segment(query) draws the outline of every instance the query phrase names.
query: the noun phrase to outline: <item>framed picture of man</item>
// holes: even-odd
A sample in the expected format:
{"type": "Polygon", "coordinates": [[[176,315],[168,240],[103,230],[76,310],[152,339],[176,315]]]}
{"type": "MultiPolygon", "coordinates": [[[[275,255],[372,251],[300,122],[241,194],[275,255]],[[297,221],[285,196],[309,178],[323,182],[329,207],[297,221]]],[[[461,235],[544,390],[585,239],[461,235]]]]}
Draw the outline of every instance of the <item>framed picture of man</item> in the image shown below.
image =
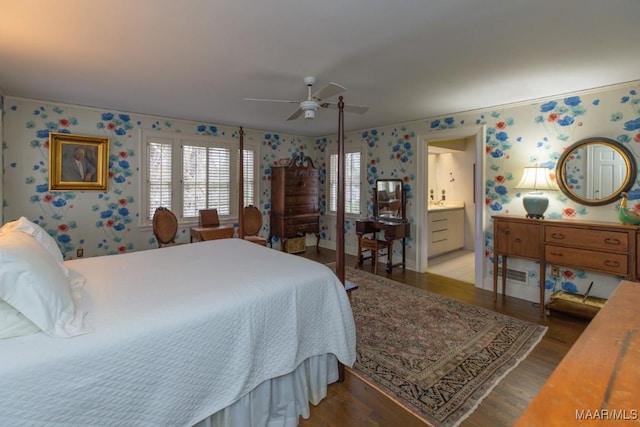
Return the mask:
{"type": "Polygon", "coordinates": [[[109,143],[108,138],[59,133],[49,133],[49,191],[87,190],[107,191],[109,143]]]}

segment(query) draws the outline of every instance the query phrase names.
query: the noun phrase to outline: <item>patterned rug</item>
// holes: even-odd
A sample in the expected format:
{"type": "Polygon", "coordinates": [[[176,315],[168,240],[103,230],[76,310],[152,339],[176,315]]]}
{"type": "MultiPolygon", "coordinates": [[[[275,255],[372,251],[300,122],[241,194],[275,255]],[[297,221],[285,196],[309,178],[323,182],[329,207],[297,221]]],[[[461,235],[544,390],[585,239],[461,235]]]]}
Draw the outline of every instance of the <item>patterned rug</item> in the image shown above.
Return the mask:
{"type": "Polygon", "coordinates": [[[466,304],[359,270],[346,267],[346,279],[358,285],[357,289],[350,294],[357,331],[357,360],[352,370],[376,388],[433,426],[455,427],[469,416],[505,375],[519,364],[544,336],[547,328],[500,314],[486,309],[466,304]]]}

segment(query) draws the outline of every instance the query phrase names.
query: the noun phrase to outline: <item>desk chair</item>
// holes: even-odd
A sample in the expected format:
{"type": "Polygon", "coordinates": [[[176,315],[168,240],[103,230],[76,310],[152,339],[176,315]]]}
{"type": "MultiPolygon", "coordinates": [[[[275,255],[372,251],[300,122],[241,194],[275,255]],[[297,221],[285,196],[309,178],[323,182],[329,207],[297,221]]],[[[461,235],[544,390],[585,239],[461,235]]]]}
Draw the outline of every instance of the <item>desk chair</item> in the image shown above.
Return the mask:
{"type": "Polygon", "coordinates": [[[170,246],[181,244],[175,241],[178,229],[178,222],[176,217],[171,210],[165,207],[159,207],[155,210],[152,222],[153,226],[153,232],[160,248],[170,246]]]}
{"type": "Polygon", "coordinates": [[[216,227],[220,225],[219,217],[216,208],[210,209],[203,209],[199,210],[199,227],[216,227]]]}
{"type": "Polygon", "coordinates": [[[363,251],[369,251],[372,259],[374,274],[377,274],[378,261],[378,257],[387,255],[388,251],[390,250],[388,242],[384,240],[377,239],[375,233],[371,237],[364,235],[358,236],[358,251],[355,269],[362,265],[362,255],[363,251]]]}

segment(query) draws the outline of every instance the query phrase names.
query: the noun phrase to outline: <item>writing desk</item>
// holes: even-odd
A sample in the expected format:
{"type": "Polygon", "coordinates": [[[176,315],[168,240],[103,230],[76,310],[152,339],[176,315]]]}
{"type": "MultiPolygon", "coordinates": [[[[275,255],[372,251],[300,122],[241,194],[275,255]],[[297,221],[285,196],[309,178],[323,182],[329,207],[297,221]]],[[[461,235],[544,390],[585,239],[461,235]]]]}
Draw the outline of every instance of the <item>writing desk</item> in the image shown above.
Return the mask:
{"type": "MultiPolygon", "coordinates": [[[[359,237],[368,233],[373,233],[384,232],[384,238],[389,245],[387,265],[386,269],[387,273],[391,272],[393,267],[400,266],[404,269],[406,267],[405,238],[410,236],[410,225],[408,221],[396,222],[390,222],[371,219],[369,220],[356,220],[356,232],[359,237]],[[402,262],[393,264],[393,253],[392,249],[394,240],[402,240],[402,262]]],[[[364,258],[357,261],[361,264],[364,258]]]]}
{"type": "Polygon", "coordinates": [[[190,228],[190,241],[193,242],[194,238],[199,241],[211,240],[228,238],[232,238],[234,234],[234,229],[232,225],[222,225],[220,226],[213,226],[203,227],[199,226],[190,228]]]}

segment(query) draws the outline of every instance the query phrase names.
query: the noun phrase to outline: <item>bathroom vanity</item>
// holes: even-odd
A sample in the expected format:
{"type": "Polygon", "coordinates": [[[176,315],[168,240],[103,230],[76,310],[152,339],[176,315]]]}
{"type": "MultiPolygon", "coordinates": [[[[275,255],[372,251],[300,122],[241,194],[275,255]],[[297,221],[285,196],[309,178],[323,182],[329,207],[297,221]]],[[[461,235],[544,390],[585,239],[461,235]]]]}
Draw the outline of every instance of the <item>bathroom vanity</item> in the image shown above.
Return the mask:
{"type": "Polygon", "coordinates": [[[428,227],[429,232],[428,251],[429,258],[433,257],[462,248],[464,245],[464,203],[456,201],[442,201],[435,203],[430,203],[428,210],[428,227]]]}

